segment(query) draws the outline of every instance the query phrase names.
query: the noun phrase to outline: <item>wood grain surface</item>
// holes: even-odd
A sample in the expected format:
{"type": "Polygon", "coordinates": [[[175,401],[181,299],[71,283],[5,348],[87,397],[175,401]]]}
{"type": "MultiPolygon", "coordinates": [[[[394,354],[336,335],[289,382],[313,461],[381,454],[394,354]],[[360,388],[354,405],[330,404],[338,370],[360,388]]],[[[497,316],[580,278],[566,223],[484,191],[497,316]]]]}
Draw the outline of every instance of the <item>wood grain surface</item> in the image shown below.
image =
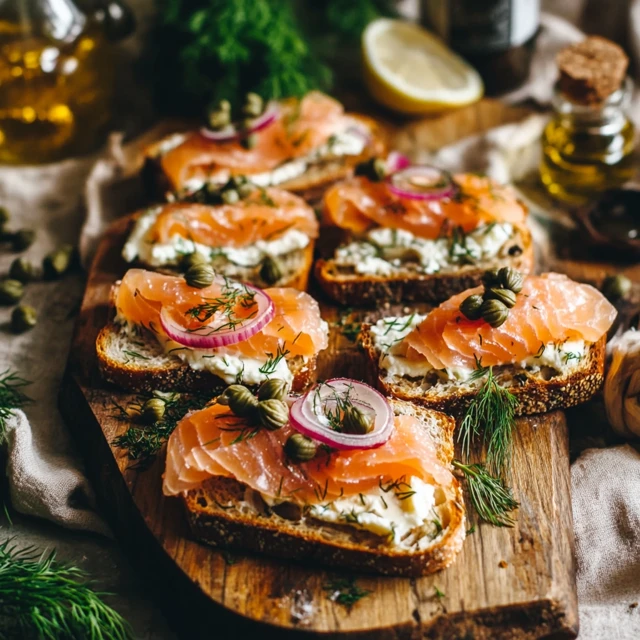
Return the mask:
{"type": "MultiPolygon", "coordinates": [[[[568,432],[562,412],[518,420],[514,450],[512,486],[521,505],[516,526],[509,530],[469,521],[476,524],[454,566],[433,576],[411,579],[357,576],[357,585],[372,592],[349,609],[331,601],[323,587],[341,573],[253,556],[231,556],[195,542],[190,536],[179,499],[165,499],[161,492],[163,453],[145,470],[134,469],[125,452],[109,444],[127,428],[115,415],[113,400],[125,405],[130,396],[102,382],[97,371],[94,343],[98,330],[107,322],[109,289],[127,268],[119,255],[128,221],[120,220],[105,234],[90,272],[59,404],[85,455],[87,469],[117,536],[140,568],[173,627],[183,638],[276,638],[299,637],[394,639],[404,638],[495,639],[574,638],[577,632],[577,609],[570,488],[568,432]]],[[[367,380],[364,360],[356,345],[344,336],[335,322],[339,311],[323,303],[323,313],[332,326],[330,344],[319,360],[318,377],[347,376],[367,380]]],[[[485,103],[457,113],[462,125],[447,124],[450,136],[466,134],[516,117],[515,112],[495,103],[485,103]]],[[[435,120],[437,145],[449,142],[435,120]]],[[[372,319],[381,310],[370,310],[359,317],[372,319]]]]}

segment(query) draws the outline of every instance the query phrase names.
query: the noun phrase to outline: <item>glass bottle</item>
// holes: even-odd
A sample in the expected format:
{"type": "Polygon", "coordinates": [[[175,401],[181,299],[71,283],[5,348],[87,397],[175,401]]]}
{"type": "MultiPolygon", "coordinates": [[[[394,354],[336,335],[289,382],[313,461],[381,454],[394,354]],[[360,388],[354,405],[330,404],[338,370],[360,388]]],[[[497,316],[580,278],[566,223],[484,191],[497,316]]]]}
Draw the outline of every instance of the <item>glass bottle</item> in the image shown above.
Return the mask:
{"type": "MultiPolygon", "coordinates": [[[[112,51],[108,36],[109,18],[113,13],[111,5],[91,0],[82,8],[72,0],[0,0],[0,162],[12,164],[48,162],[94,150],[103,141],[111,116],[114,75],[112,51]]],[[[127,17],[132,15],[121,5],[117,5],[127,17]]]]}
{"type": "Polygon", "coordinates": [[[554,115],[545,128],[542,139],[542,158],[540,172],[543,184],[552,196],[570,203],[582,204],[607,189],[619,186],[633,177],[634,171],[632,155],[635,135],[634,127],[626,113],[633,87],[630,79],[626,78],[622,86],[599,105],[576,104],[556,88],[553,101],[554,115]]]}
{"type": "Polygon", "coordinates": [[[443,38],[451,48],[467,60],[481,74],[487,95],[495,95],[517,88],[528,78],[536,38],[539,30],[540,0],[422,0],[422,22],[443,38]]]}

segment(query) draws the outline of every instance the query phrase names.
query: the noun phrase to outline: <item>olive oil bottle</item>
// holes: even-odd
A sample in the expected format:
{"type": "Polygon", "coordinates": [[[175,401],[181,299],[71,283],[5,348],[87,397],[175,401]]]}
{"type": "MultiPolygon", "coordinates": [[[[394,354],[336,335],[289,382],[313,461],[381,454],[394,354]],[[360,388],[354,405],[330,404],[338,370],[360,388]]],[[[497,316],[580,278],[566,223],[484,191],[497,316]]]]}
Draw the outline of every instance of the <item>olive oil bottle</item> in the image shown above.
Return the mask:
{"type": "Polygon", "coordinates": [[[81,11],[72,0],[5,0],[0,9],[0,162],[10,164],[43,163],[94,150],[102,142],[111,117],[114,74],[111,46],[98,21],[81,11]]]}

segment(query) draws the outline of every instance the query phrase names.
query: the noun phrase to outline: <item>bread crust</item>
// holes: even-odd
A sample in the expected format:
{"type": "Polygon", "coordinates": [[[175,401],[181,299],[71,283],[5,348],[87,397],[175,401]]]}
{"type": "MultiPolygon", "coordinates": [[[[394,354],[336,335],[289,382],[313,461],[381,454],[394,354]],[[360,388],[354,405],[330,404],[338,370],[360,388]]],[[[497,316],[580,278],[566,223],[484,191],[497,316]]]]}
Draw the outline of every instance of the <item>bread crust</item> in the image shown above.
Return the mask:
{"type": "MultiPolygon", "coordinates": [[[[330,524],[311,518],[304,522],[284,518],[268,508],[265,513],[243,511],[238,507],[245,499],[246,486],[232,478],[216,477],[204,483],[202,488],[190,491],[182,498],[191,529],[195,537],[208,544],[218,547],[257,552],[307,563],[333,566],[392,576],[416,577],[438,571],[450,565],[460,550],[466,535],[464,502],[460,482],[454,477],[450,487],[444,488],[448,522],[444,525],[442,537],[431,546],[421,551],[413,551],[381,543],[379,536],[350,527],[330,524]]],[[[437,453],[441,463],[448,467],[453,457],[453,434],[456,422],[450,417],[439,413],[437,419],[442,438],[437,447],[437,453]]],[[[390,400],[397,412],[427,415],[431,411],[397,400],[390,400]]]]}
{"type": "MultiPolygon", "coordinates": [[[[112,358],[109,354],[109,342],[121,328],[114,323],[109,323],[99,332],[96,343],[99,370],[105,380],[127,390],[135,392],[170,391],[184,392],[213,390],[229,386],[226,382],[218,376],[206,370],[197,370],[182,362],[177,358],[172,358],[172,364],[159,367],[146,366],[142,367],[134,362],[125,362],[112,358]]],[[[315,379],[316,358],[312,357],[299,364],[293,372],[292,390],[297,392],[306,389],[315,379]]]]}
{"type": "MultiPolygon", "coordinates": [[[[367,126],[371,132],[370,141],[359,156],[345,156],[336,161],[330,161],[312,167],[301,176],[275,186],[290,191],[299,195],[309,202],[319,201],[326,188],[333,183],[351,176],[356,165],[373,157],[386,154],[388,143],[388,136],[382,125],[375,120],[362,114],[349,113],[348,116],[357,120],[367,126]]],[[[142,171],[142,180],[146,190],[151,197],[163,199],[168,191],[173,191],[174,187],[162,169],[159,151],[164,139],[147,147],[142,171]]]]}
{"type": "MultiPolygon", "coordinates": [[[[407,302],[428,302],[439,303],[462,291],[480,285],[482,276],[487,269],[470,266],[464,266],[455,272],[428,274],[406,273],[395,276],[361,275],[346,275],[336,274],[336,263],[332,260],[317,260],[314,269],[315,277],[323,290],[329,297],[344,305],[363,305],[386,302],[392,303],[407,302]]],[[[521,255],[500,263],[499,267],[507,265],[527,274],[533,270],[534,260],[534,248],[530,233],[524,229],[520,229],[524,241],[523,251],[521,255]]]]}
{"type": "MultiPolygon", "coordinates": [[[[565,409],[587,401],[597,392],[604,380],[604,370],[606,335],[589,347],[589,356],[585,365],[573,371],[569,375],[559,376],[546,380],[539,379],[529,376],[524,384],[510,386],[509,390],[518,400],[516,414],[520,416],[544,413],[557,409],[565,409]]],[[[421,395],[407,393],[404,389],[388,380],[383,374],[379,365],[379,353],[373,343],[369,325],[362,325],[361,342],[380,390],[393,397],[412,402],[422,406],[457,415],[466,409],[476,394],[476,390],[457,389],[454,391],[421,395]]]]}

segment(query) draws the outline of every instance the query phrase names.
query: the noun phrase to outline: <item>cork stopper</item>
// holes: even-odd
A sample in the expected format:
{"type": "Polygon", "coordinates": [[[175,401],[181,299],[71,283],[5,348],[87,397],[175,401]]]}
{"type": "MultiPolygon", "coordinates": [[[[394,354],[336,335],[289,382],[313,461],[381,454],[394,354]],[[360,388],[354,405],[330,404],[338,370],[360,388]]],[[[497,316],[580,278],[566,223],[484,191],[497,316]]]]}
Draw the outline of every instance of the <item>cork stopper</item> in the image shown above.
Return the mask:
{"type": "Polygon", "coordinates": [[[556,60],[560,72],[559,89],[568,99],[577,104],[592,105],[600,104],[621,87],[625,77],[629,60],[621,47],[607,39],[597,36],[590,36],[581,42],[562,49],[558,54],[556,60]]]}

